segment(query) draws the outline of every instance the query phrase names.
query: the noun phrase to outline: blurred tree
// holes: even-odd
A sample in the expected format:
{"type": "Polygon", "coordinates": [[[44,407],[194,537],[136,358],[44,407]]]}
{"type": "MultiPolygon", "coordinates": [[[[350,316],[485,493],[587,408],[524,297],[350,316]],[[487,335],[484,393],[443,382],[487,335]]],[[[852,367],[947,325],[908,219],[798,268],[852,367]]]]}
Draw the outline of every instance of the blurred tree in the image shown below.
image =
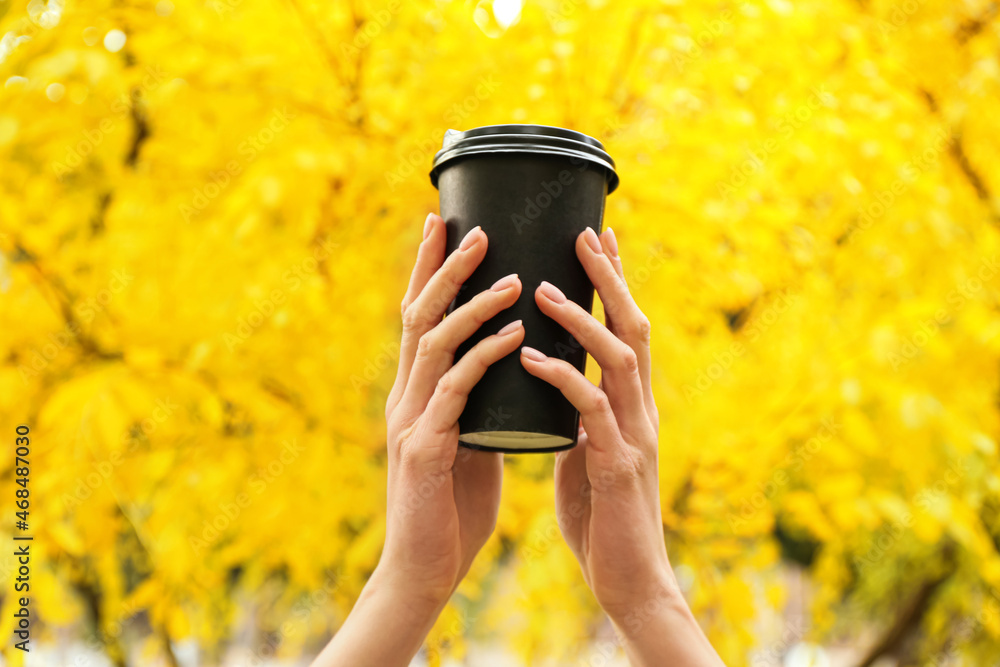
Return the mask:
{"type": "MultiPolygon", "coordinates": [[[[445,130],[508,121],[570,126],[602,139],[619,165],[623,187],[609,198],[605,222],[616,228],[633,291],[653,323],[656,391],[663,419],[661,468],[665,535],[686,592],[726,661],[771,660],[797,640],[848,643],[871,665],[883,653],[908,664],[954,657],[980,666],[1000,650],[1000,483],[997,448],[1000,267],[1000,27],[997,2],[970,0],[677,2],[582,0],[468,2],[168,0],[149,2],[0,1],[0,424],[9,436],[18,422],[33,426],[34,603],[48,630],[85,623],[90,641],[122,666],[135,643],[176,665],[171,641],[194,638],[210,664],[227,650],[236,626],[253,628],[255,657],[314,650],[337,627],[377,560],[384,533],[384,403],[398,355],[398,306],[426,212],[437,203],[426,173],[445,130]],[[796,619],[800,596],[785,583],[792,562],[811,581],[808,620],[796,619]]],[[[600,617],[555,526],[549,456],[510,457],[499,530],[429,639],[430,660],[463,653],[465,637],[500,634],[534,665],[545,656],[576,660],[600,617]]],[[[9,585],[0,612],[0,636],[11,633],[9,585]]],[[[13,470],[5,467],[0,497],[11,498],[13,470]]]]}

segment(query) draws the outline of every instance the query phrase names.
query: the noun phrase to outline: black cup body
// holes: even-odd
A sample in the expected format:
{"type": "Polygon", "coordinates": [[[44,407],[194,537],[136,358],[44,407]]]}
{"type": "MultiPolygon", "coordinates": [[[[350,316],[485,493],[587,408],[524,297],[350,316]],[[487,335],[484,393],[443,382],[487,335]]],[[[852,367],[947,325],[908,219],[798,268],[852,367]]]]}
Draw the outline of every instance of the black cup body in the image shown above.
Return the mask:
{"type": "MultiPolygon", "coordinates": [[[[504,276],[517,272],[523,289],[516,303],[487,322],[457,350],[456,362],[478,342],[516,319],[524,320],[525,344],[553,357],[562,358],[584,373],[587,353],[565,329],[541,312],[535,301],[535,290],[544,279],[558,287],[572,300],[591,313],[595,290],[575,253],[576,237],[588,226],[600,233],[609,180],[607,168],[588,159],[572,155],[519,152],[480,152],[446,162],[434,174],[440,195],[440,209],[447,228],[447,255],[455,251],[468,231],[479,224],[489,239],[485,257],[448,309],[448,315],[504,276]]],[[[556,451],[573,447],[577,442],[579,413],[555,387],[529,374],[522,366],[518,349],[489,367],[471,393],[459,421],[461,445],[472,448],[515,453],[556,451]]]]}

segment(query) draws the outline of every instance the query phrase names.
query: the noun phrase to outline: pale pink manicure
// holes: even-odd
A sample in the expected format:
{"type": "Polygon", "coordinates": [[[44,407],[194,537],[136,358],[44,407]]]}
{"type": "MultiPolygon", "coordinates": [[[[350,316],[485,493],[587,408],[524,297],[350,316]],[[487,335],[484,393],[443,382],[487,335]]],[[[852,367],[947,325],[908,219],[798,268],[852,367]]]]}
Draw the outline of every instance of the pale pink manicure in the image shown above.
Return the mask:
{"type": "Polygon", "coordinates": [[[459,250],[466,250],[470,248],[476,241],[478,237],[477,231],[480,230],[480,226],[477,226],[470,230],[465,236],[459,247],[459,250]]]}
{"type": "Polygon", "coordinates": [[[590,248],[596,253],[603,254],[600,242],[595,231],[591,227],[587,227],[584,232],[585,239],[590,248]]]}
{"type": "Polygon", "coordinates": [[[516,273],[510,274],[498,280],[492,285],[491,290],[495,292],[501,292],[515,285],[517,281],[517,275],[516,273]]]}
{"type": "Polygon", "coordinates": [[[605,234],[605,238],[612,257],[617,258],[619,254],[619,250],[617,240],[614,232],[612,228],[608,227],[605,234]]]}
{"type": "Polygon", "coordinates": [[[558,304],[565,303],[567,299],[563,292],[555,286],[547,281],[542,281],[540,285],[541,292],[549,299],[558,304]]]}
{"type": "Polygon", "coordinates": [[[514,332],[518,330],[521,326],[522,320],[517,320],[512,322],[500,329],[497,333],[498,336],[506,335],[514,332]]]}
{"type": "Polygon", "coordinates": [[[522,354],[529,359],[534,361],[541,362],[545,361],[547,358],[544,354],[537,350],[533,348],[526,346],[522,346],[521,351],[522,354]]]}

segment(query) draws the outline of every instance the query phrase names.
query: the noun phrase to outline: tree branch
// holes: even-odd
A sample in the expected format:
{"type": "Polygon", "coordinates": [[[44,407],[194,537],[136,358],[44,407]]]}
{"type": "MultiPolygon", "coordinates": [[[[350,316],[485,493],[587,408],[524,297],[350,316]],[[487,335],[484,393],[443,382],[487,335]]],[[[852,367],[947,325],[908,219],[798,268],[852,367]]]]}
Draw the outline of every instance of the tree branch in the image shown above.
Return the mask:
{"type": "Polygon", "coordinates": [[[976,18],[969,19],[962,23],[955,36],[959,43],[963,44],[970,40],[982,32],[997,15],[1000,10],[1000,5],[996,2],[991,2],[989,6],[976,18]]]}
{"type": "MultiPolygon", "coordinates": [[[[954,140],[949,145],[949,152],[967,181],[973,189],[978,199],[985,204],[994,224],[1000,225],[1000,213],[994,207],[993,203],[994,199],[984,178],[970,160],[965,148],[962,131],[958,129],[950,128],[950,133],[954,140]]],[[[933,93],[922,87],[919,92],[927,104],[931,114],[940,117],[940,107],[933,93]]]]}
{"type": "MultiPolygon", "coordinates": [[[[897,653],[904,641],[919,625],[930,606],[932,597],[937,590],[951,575],[953,571],[953,565],[943,573],[938,576],[925,581],[915,596],[900,614],[878,643],[871,649],[866,657],[859,663],[859,667],[871,667],[878,659],[884,655],[897,653]]],[[[945,559],[951,561],[951,546],[945,548],[945,559]]]]}

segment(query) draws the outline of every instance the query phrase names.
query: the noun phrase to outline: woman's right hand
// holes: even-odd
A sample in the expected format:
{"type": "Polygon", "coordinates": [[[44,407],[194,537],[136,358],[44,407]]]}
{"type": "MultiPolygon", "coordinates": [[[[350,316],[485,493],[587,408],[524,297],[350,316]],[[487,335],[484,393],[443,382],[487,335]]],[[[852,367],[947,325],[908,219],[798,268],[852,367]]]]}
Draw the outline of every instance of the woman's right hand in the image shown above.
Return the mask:
{"type": "Polygon", "coordinates": [[[634,665],[721,665],[721,661],[693,617],[678,587],[666,553],[661,516],[658,471],[658,439],[659,417],[651,389],[650,324],[629,293],[613,232],[609,229],[600,237],[589,227],[577,238],[576,253],[606,308],[606,327],[553,285],[543,282],[534,295],[540,310],[564,327],[594,358],[602,370],[600,386],[596,386],[566,360],[547,357],[533,348],[522,347],[521,362],[528,372],[556,386],[580,412],[582,421],[577,447],[557,453],[555,473],[557,518],[563,535],[579,561],[587,583],[624,638],[625,647],[634,665]]]}

